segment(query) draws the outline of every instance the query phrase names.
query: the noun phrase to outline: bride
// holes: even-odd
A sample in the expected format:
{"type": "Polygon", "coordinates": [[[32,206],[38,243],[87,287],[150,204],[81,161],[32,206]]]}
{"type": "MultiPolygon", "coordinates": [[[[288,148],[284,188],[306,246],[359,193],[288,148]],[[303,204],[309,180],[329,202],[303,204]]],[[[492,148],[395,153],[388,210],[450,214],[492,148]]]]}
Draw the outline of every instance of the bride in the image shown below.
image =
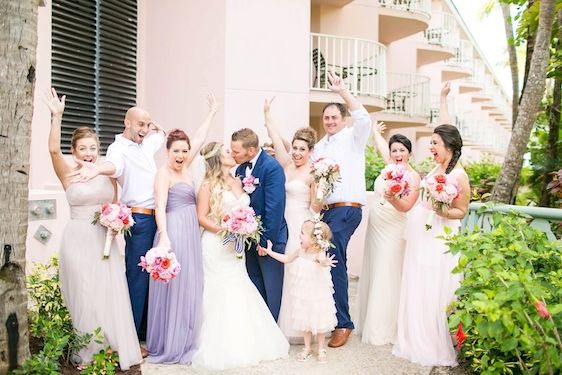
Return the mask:
{"type": "Polygon", "coordinates": [[[250,198],[242,189],[241,180],[233,178],[229,171],[237,164],[221,143],[211,142],[201,150],[206,169],[205,179],[199,190],[197,201],[197,212],[199,221],[204,230],[202,236],[203,265],[204,269],[203,318],[198,350],[195,354],[192,363],[194,367],[215,370],[254,365],[261,361],[277,359],[288,356],[289,344],[276,323],[263,299],[248,276],[244,260],[236,258],[233,241],[222,245],[220,221],[225,213],[238,206],[249,206],[250,198]]]}

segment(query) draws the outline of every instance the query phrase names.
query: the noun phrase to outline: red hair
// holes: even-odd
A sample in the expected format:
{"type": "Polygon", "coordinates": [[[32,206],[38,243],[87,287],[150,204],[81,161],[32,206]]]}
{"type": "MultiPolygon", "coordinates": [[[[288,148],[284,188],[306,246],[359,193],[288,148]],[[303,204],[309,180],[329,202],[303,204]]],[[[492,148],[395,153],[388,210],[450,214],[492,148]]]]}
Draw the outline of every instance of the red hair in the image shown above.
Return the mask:
{"type": "Polygon", "coordinates": [[[172,144],[177,141],[186,141],[188,145],[189,149],[191,149],[190,140],[186,133],[183,130],[179,129],[175,129],[170,132],[169,133],[167,138],[166,147],[168,150],[170,149],[172,144]]]}

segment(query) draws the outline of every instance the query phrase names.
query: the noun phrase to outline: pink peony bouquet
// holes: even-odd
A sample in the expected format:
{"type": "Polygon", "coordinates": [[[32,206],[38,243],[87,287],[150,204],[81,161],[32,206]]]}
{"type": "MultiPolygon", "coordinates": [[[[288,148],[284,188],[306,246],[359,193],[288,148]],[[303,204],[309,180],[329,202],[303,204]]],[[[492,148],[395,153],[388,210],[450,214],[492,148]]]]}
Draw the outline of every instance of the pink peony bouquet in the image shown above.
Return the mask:
{"type": "Polygon", "coordinates": [[[100,210],[95,213],[92,223],[93,225],[98,223],[107,228],[107,231],[105,243],[103,251],[103,259],[108,259],[109,257],[110,249],[113,238],[116,232],[121,232],[126,234],[130,234],[130,228],[135,224],[131,211],[129,207],[122,203],[104,203],[100,208],[100,210]]]}
{"type": "Polygon", "coordinates": [[[231,241],[235,241],[235,253],[238,258],[242,258],[243,251],[245,245],[252,241],[258,242],[262,232],[262,225],[259,216],[257,216],[252,208],[247,206],[241,206],[233,209],[222,217],[221,223],[223,238],[223,245],[225,245],[231,241]]]}
{"type": "Polygon", "coordinates": [[[335,183],[341,181],[339,165],[334,160],[327,158],[320,158],[312,164],[311,173],[317,185],[316,199],[321,200],[329,196],[333,192],[335,183]]]}
{"type": "MultiPolygon", "coordinates": [[[[381,171],[381,175],[385,182],[384,190],[386,194],[390,194],[398,198],[404,197],[409,195],[411,191],[412,175],[405,164],[389,164],[381,171]]],[[[382,196],[380,204],[384,204],[385,200],[382,196]]]]}
{"type": "MultiPolygon", "coordinates": [[[[448,209],[454,199],[458,197],[459,191],[455,183],[448,179],[447,175],[443,174],[437,174],[426,177],[425,182],[425,187],[423,191],[425,199],[430,200],[433,207],[441,211],[448,209]]],[[[432,211],[425,226],[427,231],[432,228],[432,222],[436,211],[432,211]]]]}
{"type": "Polygon", "coordinates": [[[140,263],[137,264],[142,268],[142,270],[147,272],[153,280],[168,283],[169,281],[177,276],[181,269],[181,265],[177,260],[175,254],[165,247],[154,247],[148,251],[145,255],[140,257],[140,263]]]}

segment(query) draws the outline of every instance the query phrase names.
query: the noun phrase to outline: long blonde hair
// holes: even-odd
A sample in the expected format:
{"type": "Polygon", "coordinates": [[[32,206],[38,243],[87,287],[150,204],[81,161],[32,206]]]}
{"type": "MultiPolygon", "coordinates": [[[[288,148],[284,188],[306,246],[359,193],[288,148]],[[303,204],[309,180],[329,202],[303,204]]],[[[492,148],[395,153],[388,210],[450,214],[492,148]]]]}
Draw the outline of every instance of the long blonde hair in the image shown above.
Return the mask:
{"type": "Polygon", "coordinates": [[[210,200],[209,204],[210,208],[210,212],[209,216],[215,220],[220,221],[223,214],[221,211],[222,201],[222,193],[226,190],[230,190],[222,171],[222,167],[221,156],[224,146],[222,143],[216,142],[211,142],[202,148],[200,152],[205,162],[206,171],[203,183],[209,186],[210,192],[210,200]]]}

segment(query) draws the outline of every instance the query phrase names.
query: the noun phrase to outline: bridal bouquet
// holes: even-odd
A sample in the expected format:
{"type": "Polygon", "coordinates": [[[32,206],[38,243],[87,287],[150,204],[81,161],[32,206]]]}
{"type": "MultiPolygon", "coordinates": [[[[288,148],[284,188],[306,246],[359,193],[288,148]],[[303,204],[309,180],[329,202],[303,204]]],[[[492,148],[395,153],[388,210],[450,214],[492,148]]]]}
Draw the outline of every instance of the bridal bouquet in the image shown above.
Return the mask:
{"type": "Polygon", "coordinates": [[[92,224],[96,224],[98,223],[107,228],[105,243],[103,251],[103,259],[108,259],[111,245],[115,232],[122,232],[126,234],[130,234],[130,229],[135,223],[129,207],[122,203],[105,203],[101,206],[100,210],[95,213],[92,224]]]}
{"type": "MultiPolygon", "coordinates": [[[[384,191],[385,193],[390,194],[398,198],[409,195],[411,191],[412,175],[405,164],[389,164],[380,172],[385,182],[384,191]]],[[[381,199],[380,204],[384,204],[385,200],[384,195],[381,199]]]]}
{"type": "Polygon", "coordinates": [[[165,247],[154,247],[148,251],[145,255],[140,257],[140,263],[137,264],[151,276],[153,280],[168,283],[171,279],[175,278],[181,269],[181,265],[177,260],[175,254],[165,247]]]}
{"type": "Polygon", "coordinates": [[[247,206],[241,206],[233,209],[222,217],[221,223],[223,239],[223,245],[225,245],[231,241],[235,241],[235,252],[237,257],[241,259],[245,245],[252,241],[258,242],[262,231],[262,224],[259,216],[257,216],[252,208],[247,206]]]}
{"type": "Polygon", "coordinates": [[[317,186],[316,200],[321,200],[329,195],[333,192],[335,183],[341,181],[339,165],[334,160],[327,158],[320,158],[312,164],[311,173],[317,186]]]}
{"type": "MultiPolygon", "coordinates": [[[[460,194],[455,183],[447,179],[446,174],[436,174],[426,178],[425,183],[426,187],[423,190],[425,198],[431,201],[433,207],[441,211],[449,208],[452,201],[460,194]]],[[[435,215],[435,211],[431,211],[430,215],[426,224],[425,225],[426,230],[432,229],[432,222],[435,215]]]]}

